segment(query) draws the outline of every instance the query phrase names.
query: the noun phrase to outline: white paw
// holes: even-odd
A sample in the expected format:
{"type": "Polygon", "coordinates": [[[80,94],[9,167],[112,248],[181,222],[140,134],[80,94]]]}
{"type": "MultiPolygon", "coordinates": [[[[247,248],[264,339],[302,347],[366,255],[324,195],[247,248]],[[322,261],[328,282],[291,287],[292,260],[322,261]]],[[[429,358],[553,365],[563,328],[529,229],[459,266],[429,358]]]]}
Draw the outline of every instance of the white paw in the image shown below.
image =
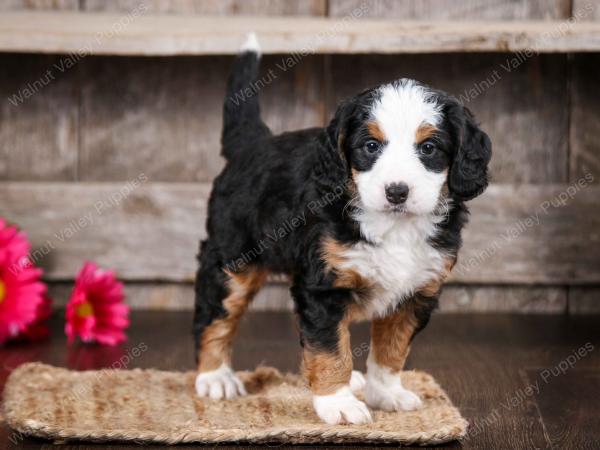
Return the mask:
{"type": "Polygon", "coordinates": [[[229,399],[241,396],[246,395],[245,387],[229,366],[223,364],[217,370],[197,374],[195,385],[197,395],[201,397],[208,397],[216,400],[225,398],[229,399]]]}
{"type": "Polygon", "coordinates": [[[318,416],[325,422],[329,424],[340,424],[344,423],[351,424],[363,424],[372,422],[371,415],[366,405],[355,397],[352,393],[351,388],[347,386],[340,389],[335,394],[321,396],[317,395],[313,396],[313,405],[318,416]]]}
{"type": "Polygon", "coordinates": [[[388,411],[409,411],[417,409],[422,406],[422,402],[416,394],[406,389],[402,385],[401,378],[399,373],[394,373],[386,367],[380,366],[374,362],[370,355],[367,361],[368,368],[364,392],[366,403],[373,408],[388,411]]]}
{"type": "Polygon", "coordinates": [[[384,411],[412,411],[421,407],[423,403],[417,394],[404,388],[399,384],[386,386],[379,382],[368,379],[365,388],[365,399],[367,403],[371,408],[380,409],[384,411]]]}
{"type": "Polygon", "coordinates": [[[353,370],[351,375],[350,384],[350,388],[352,392],[356,392],[360,391],[365,387],[366,381],[364,375],[359,371],[357,371],[353,370]]]}

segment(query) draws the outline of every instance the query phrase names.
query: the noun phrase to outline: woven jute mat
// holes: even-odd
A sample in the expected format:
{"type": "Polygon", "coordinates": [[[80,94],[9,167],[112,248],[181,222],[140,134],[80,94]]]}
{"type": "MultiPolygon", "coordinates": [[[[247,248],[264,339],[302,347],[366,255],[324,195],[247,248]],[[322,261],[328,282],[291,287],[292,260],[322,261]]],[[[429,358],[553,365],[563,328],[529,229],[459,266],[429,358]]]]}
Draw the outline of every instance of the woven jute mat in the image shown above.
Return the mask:
{"type": "Polygon", "coordinates": [[[438,444],[459,439],[466,433],[467,423],[432,377],[424,372],[409,371],[402,373],[403,385],[419,394],[425,405],[417,411],[390,413],[372,410],[374,422],[368,425],[328,425],[321,422],[313,411],[310,394],[299,376],[279,373],[275,368],[261,367],[252,372],[239,372],[250,395],[235,400],[215,401],[197,398],[194,388],[195,373],[191,372],[169,372],[154,370],[110,370],[78,372],[37,363],[28,363],[17,368],[8,379],[4,393],[4,416],[10,427],[25,434],[54,440],[125,441],[164,443],[206,443],[229,442],[262,443],[361,443],[438,444]]]}

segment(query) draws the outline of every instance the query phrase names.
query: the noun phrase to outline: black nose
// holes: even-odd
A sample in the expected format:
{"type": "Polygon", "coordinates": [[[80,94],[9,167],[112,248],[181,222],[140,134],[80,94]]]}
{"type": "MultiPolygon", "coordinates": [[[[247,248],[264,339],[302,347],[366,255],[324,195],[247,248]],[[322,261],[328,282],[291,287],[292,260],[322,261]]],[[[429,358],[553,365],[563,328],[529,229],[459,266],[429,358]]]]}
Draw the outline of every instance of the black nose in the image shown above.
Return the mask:
{"type": "Polygon", "coordinates": [[[409,187],[404,183],[394,183],[386,186],[385,191],[386,197],[389,202],[393,204],[401,204],[405,202],[408,196],[409,191],[409,187]]]}

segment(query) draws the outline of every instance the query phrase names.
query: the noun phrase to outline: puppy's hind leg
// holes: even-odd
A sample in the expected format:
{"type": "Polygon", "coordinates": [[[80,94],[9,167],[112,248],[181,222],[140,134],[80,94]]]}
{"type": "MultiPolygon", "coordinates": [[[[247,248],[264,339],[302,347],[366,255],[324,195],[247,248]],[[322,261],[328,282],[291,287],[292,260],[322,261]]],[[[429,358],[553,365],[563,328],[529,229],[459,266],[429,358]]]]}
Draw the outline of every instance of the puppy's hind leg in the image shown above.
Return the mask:
{"type": "Polygon", "coordinates": [[[248,267],[243,271],[237,273],[229,272],[217,264],[210,264],[211,257],[202,255],[202,266],[197,275],[194,327],[197,354],[198,372],[195,385],[197,394],[202,397],[209,397],[213,399],[230,398],[246,394],[244,386],[234,373],[231,367],[232,343],[240,321],[249,303],[264,282],[267,273],[255,267],[248,267]]]}

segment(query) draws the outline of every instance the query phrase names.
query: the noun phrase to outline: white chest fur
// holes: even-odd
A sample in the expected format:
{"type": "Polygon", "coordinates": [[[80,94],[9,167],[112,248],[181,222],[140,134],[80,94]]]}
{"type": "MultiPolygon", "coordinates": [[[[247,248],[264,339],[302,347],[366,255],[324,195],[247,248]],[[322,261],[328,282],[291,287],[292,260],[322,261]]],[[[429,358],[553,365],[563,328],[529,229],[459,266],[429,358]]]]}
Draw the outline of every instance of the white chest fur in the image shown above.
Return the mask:
{"type": "Polygon", "coordinates": [[[371,243],[360,242],[345,251],[343,267],[357,272],[362,276],[374,283],[374,296],[365,307],[369,316],[383,316],[390,312],[396,305],[433,280],[438,278],[444,270],[446,258],[444,254],[430,245],[429,238],[435,235],[437,222],[441,218],[436,216],[409,216],[391,217],[387,215],[368,214],[357,218],[361,225],[361,232],[371,243]]]}

